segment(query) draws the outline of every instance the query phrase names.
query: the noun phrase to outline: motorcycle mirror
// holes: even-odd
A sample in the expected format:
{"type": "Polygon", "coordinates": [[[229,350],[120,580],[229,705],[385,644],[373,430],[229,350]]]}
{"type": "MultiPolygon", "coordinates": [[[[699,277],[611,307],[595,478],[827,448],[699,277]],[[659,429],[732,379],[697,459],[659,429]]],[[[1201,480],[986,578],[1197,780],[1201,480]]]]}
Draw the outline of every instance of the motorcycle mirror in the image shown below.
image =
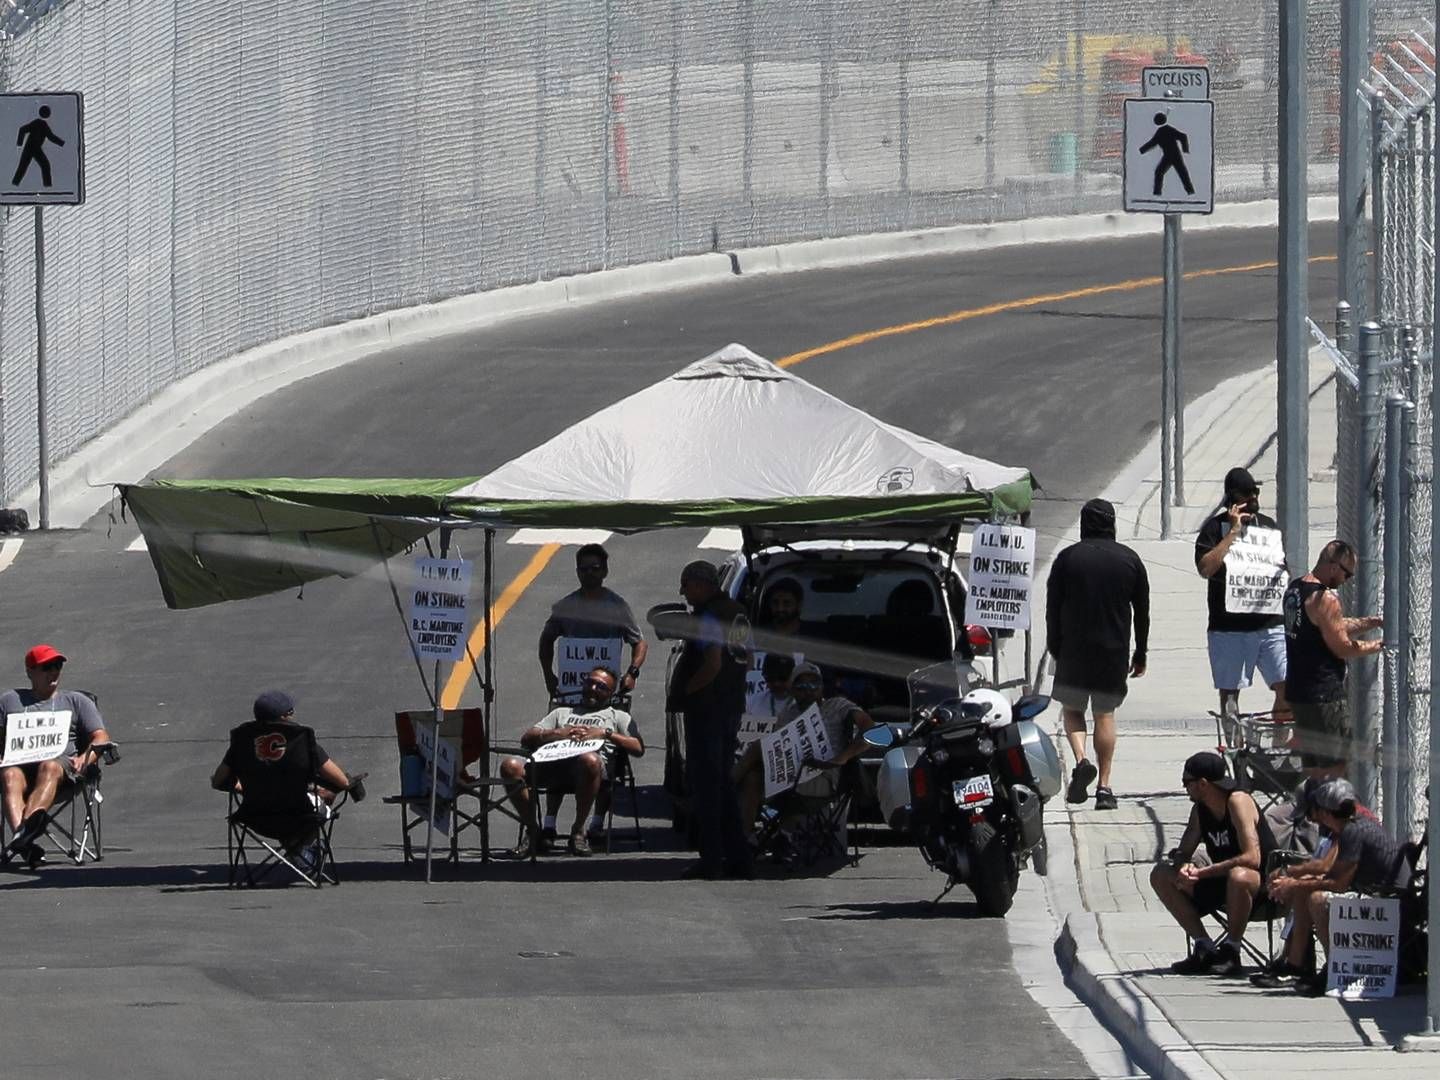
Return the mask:
{"type": "Polygon", "coordinates": [[[1014,711],[1016,719],[1029,720],[1043,713],[1048,707],[1051,701],[1051,697],[1037,694],[1024,696],[1015,704],[1014,711]]]}
{"type": "Polygon", "coordinates": [[[887,725],[881,724],[863,731],[862,738],[867,745],[875,748],[884,749],[893,745],[895,737],[893,730],[887,725]]]}

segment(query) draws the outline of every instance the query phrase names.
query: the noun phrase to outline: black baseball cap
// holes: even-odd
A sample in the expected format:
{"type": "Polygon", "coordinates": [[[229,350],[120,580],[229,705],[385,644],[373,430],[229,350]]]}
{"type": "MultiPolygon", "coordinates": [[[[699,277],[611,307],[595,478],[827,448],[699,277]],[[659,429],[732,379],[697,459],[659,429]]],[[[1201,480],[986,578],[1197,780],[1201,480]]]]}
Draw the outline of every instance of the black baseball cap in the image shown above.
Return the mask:
{"type": "Polygon", "coordinates": [[[1238,785],[1234,779],[1230,777],[1225,760],[1217,753],[1205,751],[1191,755],[1185,762],[1182,775],[1184,781],[1204,779],[1219,789],[1229,792],[1236,790],[1238,785]]]}
{"type": "Polygon", "coordinates": [[[1248,469],[1241,467],[1236,467],[1229,470],[1225,476],[1224,487],[1226,493],[1243,493],[1258,492],[1260,486],[1248,469]]]}

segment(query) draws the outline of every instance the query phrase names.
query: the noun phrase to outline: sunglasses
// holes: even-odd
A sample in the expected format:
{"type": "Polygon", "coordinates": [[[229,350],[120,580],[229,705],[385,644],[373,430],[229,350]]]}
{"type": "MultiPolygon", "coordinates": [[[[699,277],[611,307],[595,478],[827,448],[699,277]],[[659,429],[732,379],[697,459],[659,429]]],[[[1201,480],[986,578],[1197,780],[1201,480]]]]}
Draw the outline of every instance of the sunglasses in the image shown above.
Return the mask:
{"type": "Polygon", "coordinates": [[[806,690],[820,689],[822,685],[820,681],[808,679],[803,679],[790,682],[792,689],[808,689],[806,690]]]}

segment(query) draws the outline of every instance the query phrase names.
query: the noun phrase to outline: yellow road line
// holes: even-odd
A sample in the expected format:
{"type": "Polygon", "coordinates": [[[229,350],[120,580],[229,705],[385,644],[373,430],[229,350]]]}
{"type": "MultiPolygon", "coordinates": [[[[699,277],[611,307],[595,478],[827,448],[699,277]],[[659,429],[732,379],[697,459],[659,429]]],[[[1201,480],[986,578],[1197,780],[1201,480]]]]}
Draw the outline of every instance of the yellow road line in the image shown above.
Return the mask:
{"type": "MultiPolygon", "coordinates": [[[[1152,276],[1108,284],[1034,296],[967,309],[932,318],[865,331],[806,350],[791,354],[776,362],[779,367],[788,368],[813,358],[886,338],[959,323],[980,317],[1027,309],[1043,305],[1159,286],[1164,282],[1161,276],[1152,276]]],[[[1270,261],[1187,272],[1182,277],[1191,280],[1277,268],[1277,261],[1270,261]]],[[[1310,262],[1335,261],[1336,255],[1312,256],[1310,262]]]]}
{"type": "MultiPolygon", "coordinates": [[[[526,590],[560,550],[562,545],[551,542],[539,548],[523,569],[505,588],[494,605],[491,622],[496,628],[526,590]]],[[[442,691],[441,702],[443,708],[452,709],[458,707],[472,669],[470,657],[479,658],[487,645],[485,624],[483,618],[474,628],[467,642],[467,659],[454,663],[442,691]]]]}
{"type": "MultiPolygon", "coordinates": [[[[955,312],[934,318],[867,331],[787,356],[776,362],[781,367],[790,367],[816,357],[885,338],[958,323],[976,318],[1066,301],[1155,287],[1162,284],[1163,278],[1154,276],[1012,300],[955,312]]],[[[496,627],[559,551],[561,545],[552,543],[541,547],[523,569],[505,588],[496,602],[492,615],[492,625],[496,627]]],[[[442,707],[450,709],[458,707],[471,671],[470,657],[479,657],[487,645],[483,620],[472,632],[467,644],[468,659],[454,663],[441,694],[442,707]]],[[[1275,260],[1193,271],[1183,274],[1190,280],[1278,268],[1275,260]]],[[[1335,261],[1336,255],[1311,256],[1310,262],[1335,261]]]]}

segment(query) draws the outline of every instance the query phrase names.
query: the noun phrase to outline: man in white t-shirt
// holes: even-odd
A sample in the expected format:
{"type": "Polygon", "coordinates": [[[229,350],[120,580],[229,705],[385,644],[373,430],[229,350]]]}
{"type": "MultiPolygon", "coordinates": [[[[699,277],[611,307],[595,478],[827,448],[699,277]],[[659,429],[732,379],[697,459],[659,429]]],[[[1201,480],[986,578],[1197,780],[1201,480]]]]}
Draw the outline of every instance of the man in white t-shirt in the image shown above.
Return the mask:
{"type": "Polygon", "coordinates": [[[67,776],[78,776],[98,760],[97,748],[110,741],[98,708],[86,694],[59,688],[61,672],[68,659],[50,644],[37,644],[26,653],[25,665],[30,687],[0,692],[0,712],[8,734],[10,717],[27,713],[69,713],[68,741],[63,753],[47,761],[0,768],[0,784],[3,788],[4,813],[14,835],[6,850],[7,857],[21,857],[34,864],[44,856],[36,841],[43,832],[46,813],[54,802],[60,783],[67,776]]]}

